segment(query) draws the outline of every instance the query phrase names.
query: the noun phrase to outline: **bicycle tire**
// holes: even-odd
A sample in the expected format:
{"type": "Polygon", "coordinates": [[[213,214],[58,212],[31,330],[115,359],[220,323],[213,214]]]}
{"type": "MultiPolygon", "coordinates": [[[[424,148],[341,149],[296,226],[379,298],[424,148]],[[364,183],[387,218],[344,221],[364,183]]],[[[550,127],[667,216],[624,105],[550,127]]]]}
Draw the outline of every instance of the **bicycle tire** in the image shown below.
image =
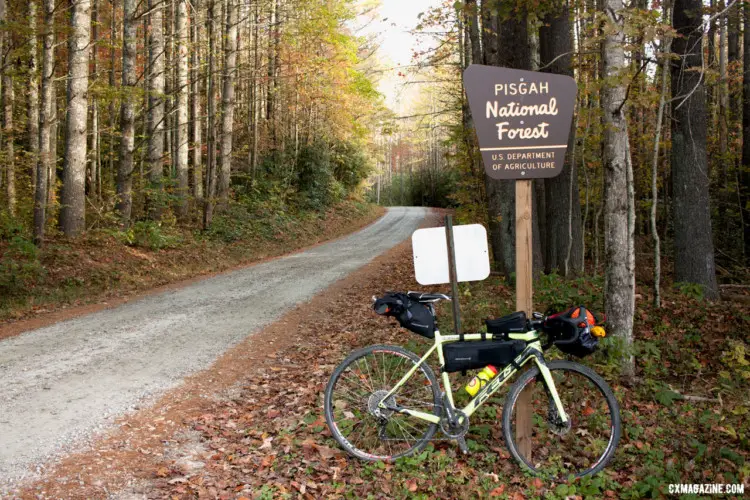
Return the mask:
{"type": "MultiPolygon", "coordinates": [[[[598,473],[608,464],[613,457],[622,432],[619,405],[612,390],[603,378],[586,366],[574,362],[563,360],[556,360],[547,363],[547,367],[553,372],[560,370],[571,371],[582,375],[592,382],[606,400],[611,415],[611,432],[610,439],[604,452],[592,467],[574,475],[580,477],[598,473]]],[[[516,445],[512,424],[512,420],[515,404],[522,390],[540,374],[539,368],[535,366],[522,374],[519,378],[511,387],[504,403],[502,428],[506,443],[511,454],[521,467],[536,475],[541,475],[540,471],[524,457],[520,453],[516,445]]],[[[546,385],[545,378],[540,376],[539,381],[546,385]]]]}
{"type": "MultiPolygon", "coordinates": [[[[438,424],[429,423],[424,432],[409,449],[397,453],[388,455],[379,455],[358,449],[343,434],[336,423],[334,413],[334,392],[337,383],[347,369],[357,361],[372,353],[391,353],[409,361],[416,365],[421,357],[399,346],[387,345],[373,345],[354,351],[336,367],[326,387],[324,395],[324,412],[327,425],[333,437],[344,450],[352,456],[367,461],[390,461],[416,453],[422,450],[432,438],[437,430],[438,424]]],[[[425,362],[412,377],[421,371],[429,382],[433,400],[433,406],[432,410],[436,415],[441,416],[441,396],[438,382],[432,368],[425,362]]],[[[383,388],[383,390],[390,390],[390,388],[383,388]]],[[[397,392],[394,397],[399,397],[397,392]]],[[[393,415],[402,415],[397,413],[393,415]]]]}

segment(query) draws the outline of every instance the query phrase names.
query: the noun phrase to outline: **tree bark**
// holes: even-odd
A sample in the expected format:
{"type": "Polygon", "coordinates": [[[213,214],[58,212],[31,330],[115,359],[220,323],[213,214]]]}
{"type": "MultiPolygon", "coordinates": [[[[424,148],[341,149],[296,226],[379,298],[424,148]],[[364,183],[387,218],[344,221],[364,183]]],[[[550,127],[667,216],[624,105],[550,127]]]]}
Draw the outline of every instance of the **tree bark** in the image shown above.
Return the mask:
{"type": "Polygon", "coordinates": [[[750,199],[750,6],[743,4],[743,19],[745,36],[743,36],[743,76],[742,99],[742,166],[739,177],[740,191],[740,201],[743,225],[743,235],[745,264],[750,265],[750,207],[749,203],[750,199]]]}
{"type": "Polygon", "coordinates": [[[37,180],[35,188],[34,221],[34,241],[37,246],[42,245],[45,233],[48,192],[48,177],[54,163],[51,146],[52,136],[52,123],[54,102],[53,97],[54,75],[54,47],[55,41],[54,18],[55,0],[44,0],[43,4],[44,14],[44,24],[41,85],[41,106],[39,118],[39,154],[36,162],[37,180]]]}
{"type": "MultiPolygon", "coordinates": [[[[90,100],[91,120],[91,129],[86,181],[87,187],[86,194],[92,198],[97,199],[97,190],[100,154],[99,149],[99,114],[97,97],[93,91],[89,95],[90,100]]],[[[98,31],[99,24],[98,19],[98,0],[92,0],[92,26],[91,30],[92,34],[91,53],[91,73],[95,82],[98,78],[98,60],[97,53],[98,31]]]]}
{"type": "Polygon", "coordinates": [[[130,224],[132,208],[132,176],[134,168],[135,133],[136,78],[137,22],[136,18],[137,0],[123,0],[123,38],[122,61],[122,94],[120,124],[121,129],[120,158],[117,174],[116,188],[117,192],[116,209],[119,215],[121,223],[126,226],[130,224]]]}
{"type": "Polygon", "coordinates": [[[201,84],[203,80],[203,74],[200,55],[203,33],[202,18],[201,14],[202,4],[200,0],[196,0],[194,4],[194,11],[192,19],[192,33],[193,41],[191,54],[192,74],[192,138],[193,144],[192,167],[191,171],[192,177],[193,196],[199,200],[203,197],[203,180],[202,171],[203,167],[202,142],[202,129],[201,84]]]}
{"type": "Polygon", "coordinates": [[[165,103],[165,78],[164,55],[165,47],[163,25],[163,12],[164,4],[159,0],[149,0],[148,4],[150,13],[149,58],[149,77],[148,122],[147,132],[148,138],[148,166],[149,170],[148,215],[151,220],[160,220],[164,203],[162,191],[163,171],[165,103]]]}
{"type": "Polygon", "coordinates": [[[218,187],[218,196],[224,203],[228,195],[231,176],[232,140],[234,121],[235,94],[234,85],[236,69],[237,47],[237,8],[235,0],[226,0],[226,19],[224,57],[224,67],[222,101],[222,123],[220,151],[220,169],[218,187]]]}
{"type": "Polygon", "coordinates": [[[716,279],[709,202],[709,176],[706,145],[707,137],[707,127],[706,96],[702,73],[701,34],[701,0],[676,0],[673,13],[675,29],[680,36],[676,37],[673,43],[674,52],[682,57],[672,64],[673,123],[672,128],[672,172],[675,261],[675,281],[701,284],[704,288],[705,296],[712,299],[718,298],[718,288],[716,279]]]}
{"type": "MultiPolygon", "coordinates": [[[[2,57],[0,61],[0,79],[2,83],[2,88],[0,92],[2,103],[2,138],[4,155],[5,177],[6,199],[8,211],[12,217],[16,215],[15,156],[15,136],[13,116],[15,97],[13,83],[13,71],[16,63],[11,59],[12,40],[8,29],[4,34],[0,46],[2,57]]],[[[3,1],[0,5],[0,25],[4,25],[8,21],[8,5],[3,1]]],[[[4,26],[0,30],[5,30],[4,26]]]]}
{"type": "Polygon", "coordinates": [[[177,0],[176,17],[175,21],[177,41],[176,46],[177,88],[177,104],[176,123],[177,127],[175,165],[177,180],[177,216],[184,221],[188,212],[188,194],[189,190],[188,169],[189,139],[188,135],[189,119],[188,107],[189,93],[188,70],[188,51],[187,0],[177,0]]]}
{"type": "Polygon", "coordinates": [[[260,54],[259,47],[260,43],[259,34],[260,12],[259,2],[255,2],[254,7],[254,19],[253,28],[254,32],[253,39],[253,60],[254,64],[252,73],[253,77],[252,82],[253,93],[252,100],[252,117],[248,125],[252,127],[251,136],[250,155],[251,185],[255,184],[258,159],[259,117],[260,113],[259,109],[261,105],[259,76],[260,72],[260,54]]]}
{"type": "Polygon", "coordinates": [[[28,150],[31,154],[34,167],[32,167],[32,187],[36,186],[38,173],[36,168],[40,146],[39,128],[40,122],[39,91],[39,82],[37,48],[37,0],[28,0],[28,23],[29,31],[28,46],[29,50],[28,59],[28,73],[29,79],[28,83],[27,104],[27,134],[28,150]]]}
{"type": "Polygon", "coordinates": [[[207,21],[209,42],[208,59],[207,111],[208,115],[207,136],[207,146],[208,150],[207,159],[206,184],[203,217],[203,227],[206,231],[211,225],[214,207],[214,198],[216,191],[216,78],[216,51],[219,44],[218,30],[216,25],[217,19],[217,0],[209,0],[208,17],[207,21]]]}
{"type": "Polygon", "coordinates": [[[635,300],[635,281],[632,214],[633,201],[630,197],[631,189],[628,172],[630,168],[629,145],[626,109],[627,64],[624,52],[623,0],[604,0],[603,11],[612,27],[603,40],[602,53],[605,82],[602,88],[602,105],[604,116],[604,136],[603,151],[605,191],[604,195],[605,285],[605,306],[609,329],[613,335],[621,338],[628,349],[622,362],[623,376],[632,379],[635,370],[633,356],[628,352],[633,340],[633,319],[635,300]]]}
{"type": "Polygon", "coordinates": [[[69,237],[78,236],[85,228],[85,186],[87,151],[88,86],[89,78],[89,56],[91,13],[91,0],[71,0],[71,29],[68,46],[68,66],[67,105],[65,150],[63,172],[63,183],[61,199],[60,225],[64,234],[69,237]]]}
{"type": "MultiPolygon", "coordinates": [[[[561,174],[556,177],[545,179],[546,236],[545,240],[545,268],[547,272],[556,271],[564,276],[582,272],[582,234],[578,178],[575,157],[576,125],[573,120],[569,136],[564,167],[561,174]]],[[[566,3],[559,8],[546,16],[540,29],[540,61],[544,72],[574,76],[572,64],[573,43],[569,8],[566,3]]]]}
{"type": "MultiPolygon", "coordinates": [[[[652,161],[652,173],[651,184],[652,198],[650,218],[652,237],[654,248],[653,252],[654,260],[654,284],[653,288],[654,296],[653,303],[656,308],[661,307],[660,285],[661,281],[661,244],[657,222],[658,194],[658,170],[661,133],[668,89],[669,67],[670,62],[669,57],[671,50],[671,38],[668,34],[663,40],[661,74],[661,88],[657,118],[652,161]]],[[[669,2],[664,2],[664,18],[671,24],[672,16],[669,2]]]]}

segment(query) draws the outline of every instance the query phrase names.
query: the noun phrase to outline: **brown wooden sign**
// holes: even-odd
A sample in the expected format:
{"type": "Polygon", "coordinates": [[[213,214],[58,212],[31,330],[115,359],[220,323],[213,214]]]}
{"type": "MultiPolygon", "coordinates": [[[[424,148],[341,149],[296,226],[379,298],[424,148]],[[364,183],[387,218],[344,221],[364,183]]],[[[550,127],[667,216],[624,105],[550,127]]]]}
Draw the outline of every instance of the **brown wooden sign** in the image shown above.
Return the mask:
{"type": "Polygon", "coordinates": [[[480,65],[470,65],[464,72],[464,84],[472,114],[486,171],[489,176],[498,179],[525,179],[554,177],[562,172],[574,108],[577,88],[575,81],[569,76],[480,65]]]}

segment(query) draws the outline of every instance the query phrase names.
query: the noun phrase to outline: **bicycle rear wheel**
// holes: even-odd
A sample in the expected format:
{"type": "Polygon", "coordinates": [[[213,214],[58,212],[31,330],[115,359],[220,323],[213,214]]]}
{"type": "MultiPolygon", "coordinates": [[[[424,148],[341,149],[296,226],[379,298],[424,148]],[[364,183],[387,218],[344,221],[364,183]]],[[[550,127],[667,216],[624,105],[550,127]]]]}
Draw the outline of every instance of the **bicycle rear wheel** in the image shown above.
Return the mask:
{"type": "MultiPolygon", "coordinates": [[[[409,370],[420,361],[417,355],[398,346],[376,345],[356,351],[348,357],[335,369],[327,386],[324,397],[324,411],[327,424],[334,438],[348,453],[363,460],[374,461],[380,460],[389,461],[420,451],[436,433],[437,425],[397,411],[379,408],[379,404],[387,394],[409,370]]],[[[390,407],[406,408],[439,415],[441,409],[439,385],[432,369],[425,363],[385,403],[390,407]]]]}
{"type": "Polygon", "coordinates": [[[570,420],[568,425],[562,424],[544,378],[536,366],[523,374],[512,386],[507,396],[503,412],[503,432],[510,452],[521,466],[538,475],[560,477],[572,475],[579,477],[596,473],[602,470],[612,458],[621,434],[619,406],[611,389],[601,377],[587,367],[573,362],[559,360],[547,363],[564,409],[570,420]],[[520,451],[515,432],[518,425],[516,406],[520,395],[524,390],[530,391],[532,429],[531,440],[531,456],[526,456],[520,451]]]}

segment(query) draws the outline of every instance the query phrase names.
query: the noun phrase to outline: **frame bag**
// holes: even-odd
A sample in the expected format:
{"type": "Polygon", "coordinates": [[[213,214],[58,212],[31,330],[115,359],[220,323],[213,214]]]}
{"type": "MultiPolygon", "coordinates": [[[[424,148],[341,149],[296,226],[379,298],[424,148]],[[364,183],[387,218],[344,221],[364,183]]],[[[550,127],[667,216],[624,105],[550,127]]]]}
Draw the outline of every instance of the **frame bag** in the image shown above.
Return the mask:
{"type": "Polygon", "coordinates": [[[443,372],[456,372],[482,368],[488,365],[492,365],[498,368],[502,368],[510,363],[524,350],[526,343],[519,340],[509,341],[460,341],[444,345],[443,350],[445,361],[443,372]]]}

